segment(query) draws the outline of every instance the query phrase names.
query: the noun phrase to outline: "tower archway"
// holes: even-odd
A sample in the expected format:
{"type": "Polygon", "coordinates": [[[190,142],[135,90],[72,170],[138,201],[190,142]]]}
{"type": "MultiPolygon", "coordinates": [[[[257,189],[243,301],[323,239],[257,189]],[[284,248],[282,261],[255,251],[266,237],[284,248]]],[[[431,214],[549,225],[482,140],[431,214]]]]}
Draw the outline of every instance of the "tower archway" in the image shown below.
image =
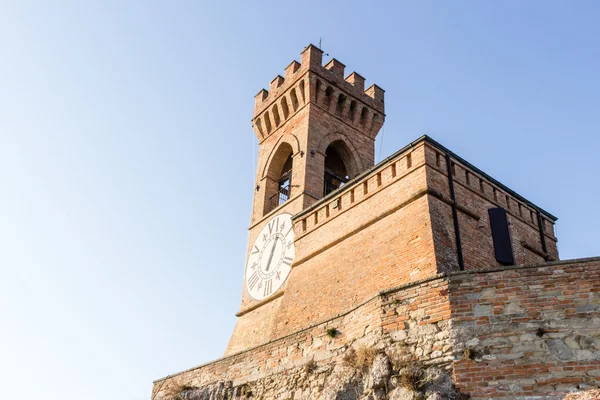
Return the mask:
{"type": "Polygon", "coordinates": [[[324,182],[324,191],[323,193],[325,196],[341,187],[349,181],[353,176],[351,169],[356,170],[355,165],[353,165],[352,155],[350,151],[343,140],[336,140],[329,145],[325,151],[324,182]]]}
{"type": "Polygon", "coordinates": [[[293,149],[291,145],[283,141],[273,155],[267,168],[266,173],[265,208],[263,214],[266,214],[283,204],[291,197],[292,183],[293,157],[293,149]]]}

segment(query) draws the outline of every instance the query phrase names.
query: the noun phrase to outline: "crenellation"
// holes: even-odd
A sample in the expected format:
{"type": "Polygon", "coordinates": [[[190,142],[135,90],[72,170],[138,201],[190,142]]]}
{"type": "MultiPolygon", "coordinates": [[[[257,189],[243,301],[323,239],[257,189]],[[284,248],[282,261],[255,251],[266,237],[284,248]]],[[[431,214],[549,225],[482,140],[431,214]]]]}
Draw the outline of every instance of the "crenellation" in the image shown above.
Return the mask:
{"type": "Polygon", "coordinates": [[[305,48],[301,54],[301,63],[304,69],[317,69],[322,68],[322,61],[323,51],[314,45],[310,44],[305,48]]]}
{"type": "Polygon", "coordinates": [[[363,92],[365,91],[365,78],[363,77],[359,74],[355,72],[353,72],[345,78],[345,81],[355,87],[358,91],[363,92]]]}
{"type": "Polygon", "coordinates": [[[334,58],[332,58],[325,66],[324,68],[332,73],[335,77],[339,79],[343,78],[345,69],[345,65],[338,60],[334,58]]]}
{"type": "Polygon", "coordinates": [[[389,164],[384,165],[370,173],[369,176],[363,178],[362,190],[356,192],[354,187],[350,188],[341,188],[337,194],[326,202],[305,215],[301,219],[296,221],[296,225],[300,228],[302,233],[310,232],[318,226],[323,224],[326,220],[334,217],[342,211],[348,210],[348,207],[360,203],[369,198],[384,188],[392,182],[405,176],[413,167],[411,160],[414,149],[410,149],[407,153],[400,154],[389,164]],[[402,162],[404,165],[404,173],[398,175],[396,164],[402,162]],[[330,212],[325,213],[325,208],[335,204],[340,204],[337,207],[333,206],[330,207],[330,212]],[[325,214],[327,218],[317,217],[318,213],[325,214]],[[343,207],[344,203],[348,206],[343,207]]]}
{"type": "Polygon", "coordinates": [[[279,110],[279,124],[272,105],[279,103],[280,97],[290,97],[288,104],[292,105],[295,112],[301,104],[306,104],[308,96],[314,104],[323,105],[327,111],[346,121],[360,131],[364,131],[369,137],[374,138],[383,124],[385,118],[384,111],[383,90],[376,85],[372,85],[369,89],[364,90],[365,78],[354,71],[344,79],[345,65],[335,58],[331,59],[324,67],[322,63],[322,51],[313,45],[309,45],[302,53],[301,63],[294,60],[285,69],[285,76],[277,75],[270,83],[269,90],[263,89],[255,97],[255,103],[253,121],[256,126],[256,120],[261,119],[264,128],[267,111],[270,112],[270,124],[273,129],[264,129],[262,134],[258,128],[257,136],[262,140],[267,137],[286,121],[292,113],[279,110]],[[369,111],[364,112],[362,121],[357,117],[356,108],[370,110],[374,123],[365,119],[369,111]],[[282,118],[282,113],[289,116],[282,118]],[[304,82],[309,82],[308,88],[304,82]]]}
{"type": "Polygon", "coordinates": [[[385,92],[382,88],[375,84],[374,84],[364,91],[365,94],[370,97],[377,102],[379,102],[383,103],[384,101],[384,92],[385,92]]]}
{"type": "MultiPolygon", "coordinates": [[[[470,190],[480,195],[491,203],[505,208],[509,214],[517,218],[533,228],[538,229],[536,219],[532,217],[537,211],[528,203],[522,202],[477,173],[457,161],[453,160],[451,165],[455,183],[463,185],[470,190]],[[471,181],[479,179],[479,186],[469,185],[466,179],[467,173],[471,175],[471,181]],[[521,214],[518,212],[519,206],[529,211],[521,214]],[[487,191],[485,187],[491,188],[487,191]]],[[[446,173],[445,164],[437,162],[433,166],[445,175],[446,173]]],[[[437,149],[430,147],[436,154],[436,161],[444,157],[437,149]]],[[[553,223],[547,217],[543,216],[544,220],[549,222],[553,227],[553,223]]],[[[550,238],[555,239],[554,235],[546,233],[550,238]]]]}
{"type": "Polygon", "coordinates": [[[284,77],[280,76],[282,75],[278,75],[271,81],[269,91],[272,92],[276,89],[283,85],[284,81],[284,77]]]}
{"type": "Polygon", "coordinates": [[[289,81],[296,72],[300,69],[301,65],[300,63],[295,60],[294,59],[285,69],[285,78],[289,81]]]}

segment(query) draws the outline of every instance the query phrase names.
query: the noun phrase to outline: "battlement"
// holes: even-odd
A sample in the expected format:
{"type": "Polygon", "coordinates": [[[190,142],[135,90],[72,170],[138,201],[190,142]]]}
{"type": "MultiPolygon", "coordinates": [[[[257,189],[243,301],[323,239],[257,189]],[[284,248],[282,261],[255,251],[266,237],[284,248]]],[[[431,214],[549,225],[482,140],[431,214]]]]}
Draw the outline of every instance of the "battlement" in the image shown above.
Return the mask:
{"type": "Polygon", "coordinates": [[[257,137],[261,140],[267,137],[305,105],[312,102],[373,138],[377,135],[385,119],[384,108],[384,90],[374,84],[365,90],[365,78],[354,71],[344,78],[345,65],[335,58],[331,59],[326,65],[322,65],[322,50],[311,44],[305,48],[301,54],[301,62],[294,61],[286,67],[284,76],[278,75],[270,82],[269,90],[263,89],[256,94],[253,118],[253,126],[257,137]]]}

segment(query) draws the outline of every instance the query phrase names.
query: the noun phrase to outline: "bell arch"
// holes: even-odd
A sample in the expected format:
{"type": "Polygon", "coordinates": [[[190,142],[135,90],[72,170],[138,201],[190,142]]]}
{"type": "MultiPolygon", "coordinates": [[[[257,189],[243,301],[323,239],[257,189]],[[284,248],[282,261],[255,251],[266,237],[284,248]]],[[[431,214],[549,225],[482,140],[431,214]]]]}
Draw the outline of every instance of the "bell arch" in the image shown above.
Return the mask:
{"type": "Polygon", "coordinates": [[[364,171],[363,164],[357,150],[344,134],[340,133],[331,133],[322,138],[319,145],[318,151],[327,158],[327,150],[334,150],[339,156],[343,162],[349,179],[352,179],[364,171]]]}
{"type": "Polygon", "coordinates": [[[293,155],[295,154],[294,149],[289,142],[281,140],[274,148],[265,167],[263,175],[265,184],[264,199],[264,206],[263,215],[267,214],[287,201],[291,198],[292,185],[293,155]]]}

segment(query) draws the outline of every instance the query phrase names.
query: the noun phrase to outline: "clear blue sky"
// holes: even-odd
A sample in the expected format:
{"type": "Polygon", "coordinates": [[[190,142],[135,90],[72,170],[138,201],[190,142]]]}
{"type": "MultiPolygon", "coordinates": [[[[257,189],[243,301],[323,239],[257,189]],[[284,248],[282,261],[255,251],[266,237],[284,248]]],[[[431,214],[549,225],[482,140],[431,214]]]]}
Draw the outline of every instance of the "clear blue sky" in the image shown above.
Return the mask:
{"type": "Polygon", "coordinates": [[[425,133],[558,217],[559,248],[562,259],[600,255],[599,168],[600,126],[600,3],[591,1],[322,2],[212,1],[45,1],[5,0],[0,2],[0,373],[3,398],[59,400],[149,400],[152,380],[221,356],[232,331],[241,296],[247,234],[253,188],[256,145],[250,122],[254,95],[298,56],[304,46],[324,36],[323,50],[385,89],[387,121],[377,143],[378,161],[425,133]]]}

